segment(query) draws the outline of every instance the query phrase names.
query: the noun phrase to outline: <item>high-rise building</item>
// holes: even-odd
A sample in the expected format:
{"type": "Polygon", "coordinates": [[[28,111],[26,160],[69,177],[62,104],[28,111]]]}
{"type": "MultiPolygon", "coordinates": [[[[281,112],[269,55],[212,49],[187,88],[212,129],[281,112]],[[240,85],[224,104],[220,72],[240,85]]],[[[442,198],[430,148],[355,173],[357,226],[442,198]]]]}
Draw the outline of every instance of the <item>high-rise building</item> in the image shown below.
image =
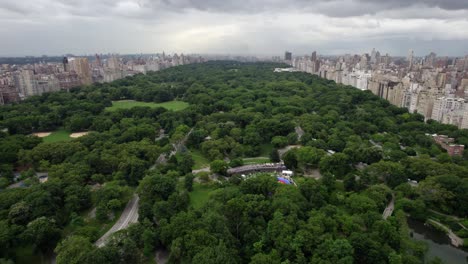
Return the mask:
{"type": "Polygon", "coordinates": [[[375,64],[377,62],[376,57],[377,53],[374,47],[373,50],[372,49],[370,60],[371,64],[375,64]]]}
{"type": "Polygon", "coordinates": [[[120,65],[118,57],[117,57],[113,55],[107,59],[107,65],[109,69],[119,69],[120,67],[120,65]]]}
{"type": "Polygon", "coordinates": [[[465,56],[464,69],[462,70],[467,71],[468,71],[468,55],[465,56]]]}
{"type": "Polygon", "coordinates": [[[68,72],[69,70],[68,58],[66,57],[64,57],[63,60],[63,64],[64,72],[68,72]]]}
{"type": "Polygon", "coordinates": [[[315,62],[316,60],[317,62],[317,53],[315,50],[312,54],[311,59],[311,61],[315,62]]]}
{"type": "Polygon", "coordinates": [[[368,54],[363,54],[360,59],[359,66],[361,70],[367,70],[369,61],[368,54]]]}
{"type": "Polygon", "coordinates": [[[430,54],[425,57],[424,64],[425,67],[434,67],[435,62],[436,58],[436,54],[433,52],[430,53],[430,54]]]}
{"type": "Polygon", "coordinates": [[[409,67],[409,69],[411,69],[413,65],[414,61],[414,52],[413,50],[409,50],[409,53],[407,58],[409,67]]]}
{"type": "Polygon", "coordinates": [[[285,54],[284,60],[287,61],[292,61],[292,53],[288,51],[286,51],[285,54]]]}
{"type": "Polygon", "coordinates": [[[97,54],[95,54],[95,60],[96,60],[95,62],[97,67],[102,67],[102,62],[100,56],[97,54]]]}
{"type": "Polygon", "coordinates": [[[69,61],[70,67],[70,71],[74,71],[79,76],[81,80],[83,85],[88,85],[92,84],[91,70],[89,64],[89,62],[87,58],[71,58],[69,61]]]}
{"type": "Polygon", "coordinates": [[[15,75],[15,85],[17,88],[19,92],[21,97],[26,97],[34,95],[38,94],[37,93],[34,80],[34,72],[31,70],[22,70],[18,73],[20,74],[15,75]]]}

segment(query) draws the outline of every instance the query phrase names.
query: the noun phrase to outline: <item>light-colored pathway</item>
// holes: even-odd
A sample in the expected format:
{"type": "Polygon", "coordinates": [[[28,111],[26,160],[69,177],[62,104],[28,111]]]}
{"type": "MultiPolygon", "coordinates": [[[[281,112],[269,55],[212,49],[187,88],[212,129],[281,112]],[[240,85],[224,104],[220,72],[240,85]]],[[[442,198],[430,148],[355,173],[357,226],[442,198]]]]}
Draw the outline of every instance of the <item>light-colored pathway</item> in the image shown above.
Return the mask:
{"type": "Polygon", "coordinates": [[[428,222],[432,222],[431,223],[440,227],[445,231],[447,235],[450,239],[453,246],[458,247],[463,246],[464,242],[464,240],[458,236],[448,227],[437,221],[433,219],[428,219],[428,222]]]}
{"type": "Polygon", "coordinates": [[[95,242],[95,246],[101,247],[105,245],[112,234],[120,230],[127,228],[130,224],[138,222],[138,211],[139,197],[135,194],[132,198],[127,204],[118,221],[100,238],[95,242]]]}
{"type": "Polygon", "coordinates": [[[383,219],[385,219],[385,220],[390,216],[391,216],[394,210],[394,197],[392,194],[392,198],[391,200],[385,209],[383,213],[383,219]]]}

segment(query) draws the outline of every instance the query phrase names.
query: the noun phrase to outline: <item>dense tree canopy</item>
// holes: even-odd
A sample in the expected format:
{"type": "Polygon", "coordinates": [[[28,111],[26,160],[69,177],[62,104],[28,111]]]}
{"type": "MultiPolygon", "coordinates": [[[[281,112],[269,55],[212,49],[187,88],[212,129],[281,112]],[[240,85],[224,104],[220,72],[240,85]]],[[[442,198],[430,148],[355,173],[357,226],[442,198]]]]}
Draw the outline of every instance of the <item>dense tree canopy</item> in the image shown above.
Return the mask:
{"type": "Polygon", "coordinates": [[[303,73],[274,73],[272,69],[283,65],[265,63],[210,62],[199,65],[187,65],[145,75],[138,75],[113,82],[32,97],[20,103],[0,107],[0,258],[16,260],[15,252],[19,247],[30,246],[37,252],[49,254],[55,249],[58,263],[140,263],[152,258],[156,249],[168,249],[172,263],[374,263],[423,263],[424,247],[408,238],[405,213],[424,221],[430,209],[464,218],[468,216],[468,153],[461,157],[450,157],[426,133],[446,134],[462,144],[468,144],[468,131],[430,121],[425,123],[422,116],[394,106],[372,94],[303,73]],[[97,249],[93,244],[101,231],[86,224],[82,216],[95,208],[96,219],[103,223],[124,207],[133,192],[140,196],[139,223],[116,234],[106,246],[97,249]],[[244,164],[242,158],[268,156],[274,161],[281,160],[297,174],[297,187],[280,185],[274,177],[262,174],[245,180],[233,176],[226,181],[227,168],[244,164]],[[208,160],[206,166],[220,177],[205,205],[195,209],[188,193],[204,178],[191,175],[195,162],[194,151],[208,160]],[[108,111],[114,100],[130,100],[150,102],[185,101],[191,105],[182,111],[171,111],[163,108],[138,107],[108,111]],[[30,133],[52,131],[60,128],[70,131],[93,131],[87,136],[69,141],[48,143],[30,133]],[[396,198],[396,212],[387,220],[382,220],[382,212],[392,197],[396,198]],[[48,172],[48,182],[39,183],[35,172],[48,172]],[[4,188],[23,179],[21,188],[4,188]],[[409,187],[408,179],[419,181],[417,187],[409,187]]]}

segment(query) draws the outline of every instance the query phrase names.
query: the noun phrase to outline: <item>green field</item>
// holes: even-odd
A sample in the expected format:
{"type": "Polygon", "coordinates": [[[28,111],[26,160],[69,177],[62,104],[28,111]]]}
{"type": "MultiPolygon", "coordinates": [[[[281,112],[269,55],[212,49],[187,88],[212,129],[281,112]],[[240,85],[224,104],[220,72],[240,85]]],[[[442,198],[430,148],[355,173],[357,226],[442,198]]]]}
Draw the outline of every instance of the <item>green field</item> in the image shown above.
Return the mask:
{"type": "Polygon", "coordinates": [[[124,100],[120,101],[113,101],[111,107],[107,107],[106,110],[111,111],[115,111],[119,109],[130,109],[134,107],[140,106],[141,107],[150,107],[152,108],[161,107],[165,108],[169,110],[178,111],[182,110],[188,107],[189,105],[188,103],[181,101],[173,101],[161,103],[147,102],[142,102],[131,100],[124,100]]]}
{"type": "Polygon", "coordinates": [[[192,159],[193,159],[195,164],[194,165],[192,169],[196,169],[195,170],[204,168],[209,167],[209,160],[198,150],[190,150],[191,156],[192,154],[192,159]]]}
{"type": "Polygon", "coordinates": [[[210,193],[216,189],[212,186],[208,185],[204,185],[197,183],[196,182],[193,186],[193,191],[189,193],[190,199],[190,204],[196,209],[200,208],[208,201],[210,193]]]}
{"type": "Polygon", "coordinates": [[[269,163],[271,162],[269,158],[263,157],[257,157],[255,158],[247,158],[243,159],[244,165],[259,164],[269,163]]]}
{"type": "Polygon", "coordinates": [[[48,143],[65,141],[69,141],[73,139],[70,136],[71,133],[65,130],[61,129],[56,131],[55,131],[51,134],[48,136],[43,138],[43,141],[48,143]]]}

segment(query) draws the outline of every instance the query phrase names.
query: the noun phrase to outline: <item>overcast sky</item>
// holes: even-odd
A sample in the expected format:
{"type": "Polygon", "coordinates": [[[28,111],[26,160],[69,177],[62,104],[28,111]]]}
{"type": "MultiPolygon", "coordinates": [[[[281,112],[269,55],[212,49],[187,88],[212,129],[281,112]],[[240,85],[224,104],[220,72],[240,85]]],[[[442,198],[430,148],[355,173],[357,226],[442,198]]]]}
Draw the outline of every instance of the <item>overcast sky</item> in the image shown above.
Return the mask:
{"type": "Polygon", "coordinates": [[[409,48],[414,49],[417,56],[423,56],[433,51],[441,55],[455,56],[468,54],[468,0],[122,0],[0,0],[0,56],[46,55],[109,53],[153,53],[162,51],[192,53],[213,53],[282,55],[286,49],[292,51],[294,55],[309,53],[316,49],[319,54],[369,53],[374,46],[382,53],[388,52],[392,55],[407,55],[409,48]]]}

